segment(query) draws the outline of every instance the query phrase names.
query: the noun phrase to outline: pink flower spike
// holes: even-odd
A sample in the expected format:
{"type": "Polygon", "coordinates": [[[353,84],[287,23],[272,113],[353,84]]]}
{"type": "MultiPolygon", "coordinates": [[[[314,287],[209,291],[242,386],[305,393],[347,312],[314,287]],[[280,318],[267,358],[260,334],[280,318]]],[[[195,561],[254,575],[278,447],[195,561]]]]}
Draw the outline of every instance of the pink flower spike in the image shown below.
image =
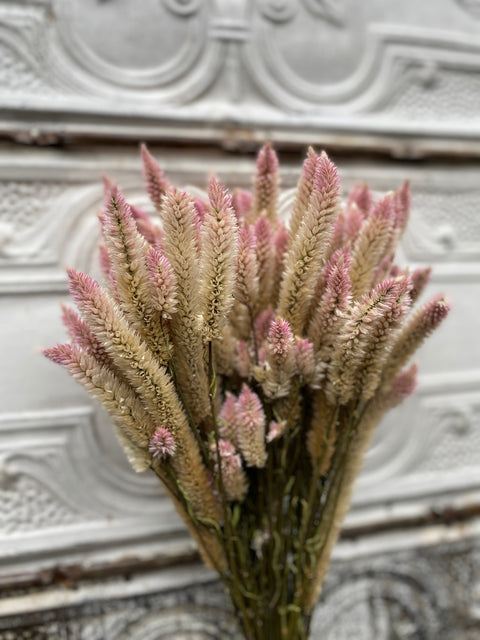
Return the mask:
{"type": "Polygon", "coordinates": [[[278,158],[271,144],[267,143],[262,148],[258,154],[257,158],[255,179],[254,184],[254,199],[253,208],[256,215],[260,215],[263,210],[268,218],[272,220],[275,219],[278,194],[278,185],[279,181],[278,170],[278,158]]]}
{"type": "Polygon", "coordinates": [[[399,374],[393,381],[390,393],[391,395],[390,400],[393,406],[396,406],[401,403],[415,391],[417,384],[418,365],[416,363],[399,374]]]}
{"type": "Polygon", "coordinates": [[[141,153],[143,164],[143,173],[146,186],[148,192],[151,200],[157,210],[160,210],[163,198],[165,194],[170,188],[169,180],[164,177],[164,173],[160,169],[157,162],[149,152],[143,143],[141,146],[141,153]]]}
{"type": "Polygon", "coordinates": [[[362,214],[366,217],[369,215],[373,207],[373,199],[372,194],[367,184],[363,183],[356,184],[348,196],[347,205],[348,209],[352,204],[356,205],[362,214]]]}
{"type": "Polygon", "coordinates": [[[234,210],[238,220],[243,219],[250,211],[252,206],[253,198],[253,194],[250,192],[238,189],[234,189],[232,196],[232,202],[234,210]]]}
{"type": "Polygon", "coordinates": [[[405,181],[401,187],[394,193],[395,226],[401,234],[404,231],[407,225],[410,214],[411,204],[411,194],[409,181],[405,181]]]}
{"type": "Polygon", "coordinates": [[[71,362],[73,347],[71,344],[65,343],[67,344],[59,344],[54,347],[47,348],[42,351],[43,355],[56,364],[59,364],[63,366],[67,366],[71,362]]]}
{"type": "Polygon", "coordinates": [[[298,339],[295,348],[295,360],[298,374],[308,380],[315,372],[315,363],[314,346],[308,339],[298,339]]]}
{"type": "Polygon", "coordinates": [[[286,425],[286,421],[282,420],[281,422],[271,421],[269,427],[268,433],[266,439],[269,444],[274,440],[282,436],[285,431],[286,425]]]}
{"type": "Polygon", "coordinates": [[[254,326],[255,336],[257,341],[257,345],[261,345],[265,339],[266,341],[271,325],[275,318],[275,313],[271,307],[262,310],[258,316],[255,320],[254,326]]]}
{"type": "Polygon", "coordinates": [[[248,351],[247,343],[242,340],[237,341],[235,349],[235,367],[240,376],[244,378],[248,378],[250,374],[250,370],[251,362],[250,357],[248,351]]]}
{"type": "Polygon", "coordinates": [[[239,448],[248,466],[253,466],[261,468],[265,466],[266,461],[265,440],[265,416],[261,402],[258,396],[244,383],[237,403],[238,427],[237,435],[239,448]]]}
{"type": "Polygon", "coordinates": [[[236,439],[237,423],[237,398],[231,393],[227,392],[225,401],[223,403],[219,413],[219,432],[222,438],[227,438],[235,443],[236,439]]]}
{"type": "Polygon", "coordinates": [[[170,264],[165,256],[157,249],[153,247],[148,252],[146,260],[151,282],[152,296],[151,300],[154,307],[159,311],[163,318],[171,318],[171,315],[176,312],[176,279],[170,264]]]}
{"type": "Polygon", "coordinates": [[[149,450],[153,458],[165,459],[168,457],[173,456],[176,451],[177,446],[173,437],[169,430],[163,427],[156,430],[150,441],[149,450]]]}
{"type": "Polygon", "coordinates": [[[267,338],[270,352],[277,363],[278,364],[285,362],[291,353],[293,348],[293,334],[289,323],[285,320],[278,316],[277,316],[271,325],[267,338]]]}
{"type": "Polygon", "coordinates": [[[431,267],[421,267],[416,269],[415,269],[411,275],[413,285],[411,293],[412,302],[418,299],[424,290],[430,280],[431,276],[431,267]]]}
{"type": "Polygon", "coordinates": [[[237,452],[232,442],[227,439],[220,438],[218,442],[218,453],[216,443],[212,443],[210,448],[214,461],[214,470],[217,475],[219,473],[218,456],[220,459],[223,485],[227,499],[231,501],[238,500],[243,500],[248,489],[248,482],[244,471],[242,467],[241,457],[237,452]]]}

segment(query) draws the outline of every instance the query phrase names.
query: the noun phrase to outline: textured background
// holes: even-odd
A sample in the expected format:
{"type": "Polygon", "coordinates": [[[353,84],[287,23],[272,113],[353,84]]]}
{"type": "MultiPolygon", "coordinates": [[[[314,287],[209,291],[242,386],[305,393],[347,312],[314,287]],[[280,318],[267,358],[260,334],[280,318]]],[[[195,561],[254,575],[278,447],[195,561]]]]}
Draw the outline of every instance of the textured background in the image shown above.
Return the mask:
{"type": "Polygon", "coordinates": [[[173,182],[201,187],[212,170],[227,184],[249,186],[256,148],[267,138],[274,140],[282,158],[283,204],[287,206],[307,143],[325,146],[339,165],[345,188],[363,178],[381,193],[409,178],[415,195],[412,221],[402,247],[402,259],[412,265],[433,264],[435,276],[428,292],[447,291],[455,306],[450,318],[419,354],[421,377],[418,394],[385,421],[369,454],[314,624],[314,637],[330,640],[423,639],[472,640],[480,635],[480,345],[478,334],[480,275],[480,1],[308,0],[142,0],[106,0],[0,0],[0,317],[2,322],[0,384],[0,639],[34,638],[133,639],[230,637],[232,630],[221,589],[210,573],[199,565],[191,541],[153,478],[131,473],[109,430],[107,419],[63,371],[41,358],[39,349],[62,339],[58,303],[66,298],[65,265],[95,272],[97,236],[95,213],[101,199],[100,175],[106,173],[117,180],[134,202],[144,203],[136,142],[146,139],[173,182]]]}

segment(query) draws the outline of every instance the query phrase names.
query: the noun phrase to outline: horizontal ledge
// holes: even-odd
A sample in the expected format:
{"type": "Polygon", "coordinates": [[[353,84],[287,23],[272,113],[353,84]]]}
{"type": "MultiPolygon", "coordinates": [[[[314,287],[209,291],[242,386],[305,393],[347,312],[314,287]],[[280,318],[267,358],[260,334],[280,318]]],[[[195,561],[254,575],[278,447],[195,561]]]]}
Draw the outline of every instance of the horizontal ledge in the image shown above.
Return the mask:
{"type": "Polygon", "coordinates": [[[182,146],[194,144],[215,145],[230,151],[253,150],[268,139],[274,142],[278,149],[300,149],[309,144],[325,146],[337,151],[387,155],[397,159],[419,159],[437,157],[477,158],[480,154],[480,121],[477,127],[450,123],[446,126],[424,123],[400,123],[382,122],[374,118],[364,118],[352,125],[351,119],[314,118],[306,113],[284,119],[272,115],[241,121],[227,116],[216,120],[194,115],[182,121],[177,114],[160,118],[141,116],[134,118],[111,114],[70,114],[40,111],[7,110],[0,108],[0,138],[31,145],[47,146],[69,143],[121,141],[132,143],[140,140],[182,146]]]}

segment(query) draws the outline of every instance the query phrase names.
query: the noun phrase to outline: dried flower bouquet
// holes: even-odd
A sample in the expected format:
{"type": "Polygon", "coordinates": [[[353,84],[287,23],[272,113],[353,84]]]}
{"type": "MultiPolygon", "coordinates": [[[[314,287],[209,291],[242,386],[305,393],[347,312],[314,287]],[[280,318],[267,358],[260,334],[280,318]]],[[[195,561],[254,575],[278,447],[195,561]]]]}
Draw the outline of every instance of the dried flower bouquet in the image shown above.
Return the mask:
{"type": "Polygon", "coordinates": [[[406,226],[411,202],[408,183],[375,202],[367,185],[356,186],[342,205],[337,169],[326,155],[308,151],[287,227],[278,217],[278,162],[274,150],[266,144],[258,155],[253,194],[235,189],[232,196],[212,177],[205,201],[173,188],[145,147],[141,148],[147,189],[161,223],[126,201],[117,187],[106,179],[104,209],[100,216],[103,240],[100,255],[106,285],[102,287],[88,275],[69,269],[70,290],[80,314],[65,306],[62,315],[72,342],[45,350],[45,355],[68,370],[110,412],[120,441],[136,470],[154,470],[192,534],[207,565],[218,572],[227,588],[245,638],[308,638],[311,613],[317,599],[365,451],[380,417],[414,391],[417,366],[404,368],[419,345],[438,326],[450,308],[439,295],[412,313],[411,308],[429,279],[429,269],[403,270],[394,263],[395,247],[406,226]]]}

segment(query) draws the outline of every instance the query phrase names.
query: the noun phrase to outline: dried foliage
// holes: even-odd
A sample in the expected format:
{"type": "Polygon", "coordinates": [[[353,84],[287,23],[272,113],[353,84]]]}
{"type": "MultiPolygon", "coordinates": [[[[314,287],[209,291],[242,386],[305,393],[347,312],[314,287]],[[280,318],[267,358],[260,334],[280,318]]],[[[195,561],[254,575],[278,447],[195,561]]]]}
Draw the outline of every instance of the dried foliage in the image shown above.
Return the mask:
{"type": "Polygon", "coordinates": [[[161,223],[126,202],[116,185],[105,179],[105,205],[100,217],[103,240],[100,256],[105,282],[103,287],[87,275],[69,270],[70,289],[80,315],[65,306],[62,315],[72,342],[44,350],[47,357],[64,367],[105,407],[114,421],[119,439],[136,470],[152,469],[159,477],[196,540],[205,562],[219,573],[228,588],[243,631],[248,638],[307,638],[311,611],[318,596],[364,454],[380,417],[415,390],[416,365],[404,368],[417,348],[447,315],[450,306],[440,295],[411,312],[429,279],[430,269],[403,270],[394,263],[395,249],[408,220],[411,197],[408,183],[376,202],[367,185],[357,185],[342,204],[337,169],[325,153],[318,155],[310,148],[302,170],[288,228],[278,218],[279,160],[269,144],[259,152],[252,194],[237,190],[232,195],[212,178],[206,203],[172,187],[146,148],[142,147],[146,187],[161,223]]]}

